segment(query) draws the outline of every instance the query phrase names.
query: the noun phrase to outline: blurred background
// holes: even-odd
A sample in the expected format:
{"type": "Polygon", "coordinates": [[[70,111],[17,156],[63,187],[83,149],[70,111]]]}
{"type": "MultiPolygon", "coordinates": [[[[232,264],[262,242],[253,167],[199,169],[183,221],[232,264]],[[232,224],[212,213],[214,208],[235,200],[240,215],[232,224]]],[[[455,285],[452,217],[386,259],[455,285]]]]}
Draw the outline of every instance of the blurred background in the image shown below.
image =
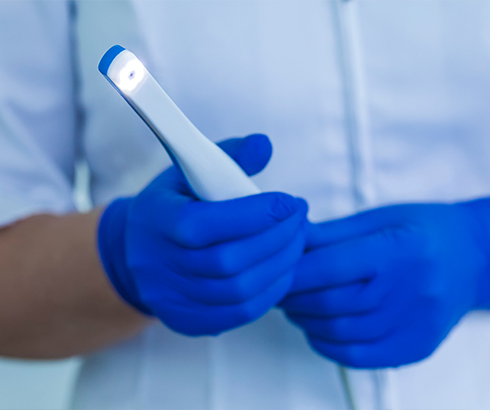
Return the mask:
{"type": "Polygon", "coordinates": [[[40,410],[51,409],[55,410],[68,408],[70,394],[80,362],[79,358],[59,361],[27,361],[0,359],[0,410],[29,410],[33,409],[40,410]]]}

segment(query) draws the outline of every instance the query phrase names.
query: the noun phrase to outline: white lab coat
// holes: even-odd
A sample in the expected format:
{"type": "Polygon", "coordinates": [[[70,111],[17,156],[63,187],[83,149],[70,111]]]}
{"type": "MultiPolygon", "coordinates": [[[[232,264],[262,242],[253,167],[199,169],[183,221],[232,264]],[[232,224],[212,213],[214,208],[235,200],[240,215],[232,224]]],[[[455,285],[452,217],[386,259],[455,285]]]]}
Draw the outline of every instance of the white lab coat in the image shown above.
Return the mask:
{"type": "MultiPolygon", "coordinates": [[[[74,210],[72,195],[75,159],[87,161],[91,171],[91,194],[94,205],[104,204],[117,196],[135,193],[170,162],[156,140],[96,70],[98,59],[112,44],[120,44],[136,53],[194,123],[213,140],[259,132],[268,133],[274,145],[274,158],[256,181],[262,190],[281,190],[308,199],[311,220],[325,220],[386,203],[422,201],[454,201],[490,195],[490,0],[300,0],[256,1],[252,0],[108,1],[49,2],[35,1],[0,2],[0,221],[4,225],[29,214],[46,211],[60,213],[74,210]]],[[[336,364],[312,352],[299,329],[288,323],[279,310],[273,310],[256,322],[214,338],[189,338],[176,334],[157,323],[132,339],[86,357],[73,397],[73,408],[122,409],[292,409],[340,409],[348,406],[336,364]]],[[[490,319],[486,313],[468,315],[429,360],[390,371],[348,371],[358,408],[443,409],[490,408],[490,319]]]]}

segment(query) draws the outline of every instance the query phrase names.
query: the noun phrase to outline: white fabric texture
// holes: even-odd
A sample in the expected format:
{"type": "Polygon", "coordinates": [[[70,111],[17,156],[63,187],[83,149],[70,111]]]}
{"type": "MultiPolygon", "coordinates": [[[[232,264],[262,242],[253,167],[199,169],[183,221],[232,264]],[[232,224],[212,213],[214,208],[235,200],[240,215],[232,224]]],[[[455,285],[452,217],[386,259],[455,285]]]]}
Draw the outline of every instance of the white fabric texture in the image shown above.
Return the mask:
{"type": "Polygon", "coordinates": [[[45,212],[62,213],[73,210],[72,189],[76,151],[75,138],[76,111],[74,107],[74,84],[71,63],[70,22],[67,3],[45,2],[7,2],[0,2],[0,48],[1,52],[0,77],[0,226],[34,213],[45,212]]]}
{"type": "MultiPolygon", "coordinates": [[[[69,2],[26,1],[0,2],[1,77],[10,79],[0,86],[0,223],[41,211],[66,212],[73,208],[71,193],[75,157],[80,154],[90,165],[92,200],[98,205],[139,190],[171,162],[157,141],[96,69],[99,58],[111,46],[118,43],[136,53],[191,120],[213,141],[262,131],[270,136],[275,149],[271,164],[255,179],[261,189],[285,191],[309,200],[311,220],[320,221],[355,212],[359,208],[402,202],[454,201],[490,195],[490,115],[490,3],[477,0],[282,0],[76,1],[76,15],[70,14],[69,2]],[[76,128],[76,107],[84,107],[84,127],[76,128]],[[70,30],[75,29],[76,59],[71,61],[70,30]]],[[[292,326],[278,310],[273,310],[256,322],[214,338],[186,338],[156,324],[132,339],[86,357],[74,396],[74,409],[285,409],[343,409],[347,404],[336,365],[312,352],[299,329],[292,326]]],[[[387,372],[349,371],[358,408],[445,409],[490,408],[490,319],[485,312],[466,317],[433,356],[423,362],[387,372]]]]}

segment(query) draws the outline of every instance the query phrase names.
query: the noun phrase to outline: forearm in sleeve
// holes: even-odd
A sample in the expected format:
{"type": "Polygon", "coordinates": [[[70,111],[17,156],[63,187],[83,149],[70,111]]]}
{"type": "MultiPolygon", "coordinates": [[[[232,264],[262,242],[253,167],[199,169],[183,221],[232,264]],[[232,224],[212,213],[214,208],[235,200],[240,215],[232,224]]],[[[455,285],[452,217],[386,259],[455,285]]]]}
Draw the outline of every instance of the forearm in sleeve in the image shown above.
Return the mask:
{"type": "Polygon", "coordinates": [[[108,345],[138,332],[150,321],[128,305],[115,293],[102,268],[97,253],[96,232],[100,211],[96,210],[87,214],[72,214],[63,216],[37,215],[20,221],[0,230],[0,355],[25,358],[60,358],[84,353],[108,345]]]}

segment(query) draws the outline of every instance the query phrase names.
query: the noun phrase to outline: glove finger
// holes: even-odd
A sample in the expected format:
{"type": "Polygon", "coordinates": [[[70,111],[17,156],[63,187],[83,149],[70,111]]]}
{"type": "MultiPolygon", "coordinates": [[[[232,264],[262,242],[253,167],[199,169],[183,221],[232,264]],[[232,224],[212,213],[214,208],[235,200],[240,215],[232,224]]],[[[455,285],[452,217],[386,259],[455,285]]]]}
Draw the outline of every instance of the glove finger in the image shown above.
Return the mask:
{"type": "Polygon", "coordinates": [[[192,275],[216,278],[222,278],[236,275],[268,259],[289,245],[296,237],[300,236],[304,248],[305,207],[285,220],[266,230],[254,235],[200,249],[191,249],[172,244],[164,244],[170,249],[167,253],[168,260],[176,267],[176,271],[183,275],[192,275]]]}
{"type": "Polygon", "coordinates": [[[396,252],[391,240],[387,240],[388,235],[375,234],[368,236],[356,238],[350,241],[337,243],[332,245],[314,249],[306,252],[298,266],[294,284],[291,293],[301,293],[307,291],[346,285],[356,282],[369,280],[375,276],[386,264],[387,257],[392,257],[396,252]]]}
{"type": "Polygon", "coordinates": [[[357,282],[349,285],[330,288],[312,292],[289,295],[280,303],[280,307],[293,314],[297,314],[310,315],[314,317],[333,317],[365,313],[373,310],[379,307],[384,301],[391,287],[387,285],[387,281],[381,280],[377,276],[368,282],[357,282]]]}
{"type": "Polygon", "coordinates": [[[249,175],[254,175],[260,172],[268,163],[272,155],[272,145],[268,137],[262,134],[253,134],[246,137],[229,139],[216,144],[221,148],[240,165],[241,168],[249,175]]]}
{"type": "Polygon", "coordinates": [[[292,321],[305,330],[308,335],[332,343],[340,344],[370,342],[386,337],[403,324],[406,319],[405,315],[400,313],[398,307],[391,304],[387,304],[375,310],[365,314],[344,316],[331,318],[321,318],[308,315],[304,315],[287,312],[287,315],[292,321]]]}
{"type": "Polygon", "coordinates": [[[304,236],[298,235],[289,245],[268,259],[237,275],[221,279],[185,276],[172,272],[162,276],[160,280],[164,282],[164,286],[169,286],[189,299],[200,303],[212,305],[228,305],[242,303],[252,299],[270,286],[282,276],[290,273],[303,253],[304,245],[304,236]]]}
{"type": "Polygon", "coordinates": [[[156,216],[150,220],[156,225],[155,229],[161,232],[161,236],[183,247],[197,249],[234,240],[259,233],[296,214],[301,214],[304,219],[307,212],[307,205],[304,200],[281,193],[265,193],[252,196],[231,200],[215,202],[187,201],[182,201],[182,197],[178,198],[170,198],[159,197],[154,205],[154,210],[149,210],[156,216]]]}
{"type": "Polygon", "coordinates": [[[307,242],[307,249],[312,249],[318,247],[327,246],[337,242],[351,240],[357,237],[373,234],[374,232],[388,228],[391,226],[400,224],[408,219],[410,215],[410,208],[405,205],[397,205],[374,209],[353,215],[348,217],[316,224],[311,223],[309,227],[307,242]]]}
{"type": "Polygon", "coordinates": [[[356,368],[374,369],[379,368],[395,367],[412,363],[425,359],[432,354],[439,344],[440,340],[435,341],[431,343],[424,343],[417,332],[413,323],[411,326],[395,332],[386,337],[372,342],[339,344],[330,342],[313,336],[309,338],[310,346],[320,354],[345,366],[356,368]]]}
{"type": "Polygon", "coordinates": [[[276,282],[254,298],[243,303],[224,306],[214,306],[187,300],[183,300],[180,294],[168,290],[163,294],[155,289],[152,295],[148,295],[152,300],[145,302],[154,305],[161,304],[161,300],[169,300],[169,304],[154,312],[167,326],[177,332],[190,336],[217,335],[227,330],[239,327],[256,320],[265,314],[279,302],[287,293],[293,280],[294,272],[292,271],[285,275],[281,276],[276,282]]]}

